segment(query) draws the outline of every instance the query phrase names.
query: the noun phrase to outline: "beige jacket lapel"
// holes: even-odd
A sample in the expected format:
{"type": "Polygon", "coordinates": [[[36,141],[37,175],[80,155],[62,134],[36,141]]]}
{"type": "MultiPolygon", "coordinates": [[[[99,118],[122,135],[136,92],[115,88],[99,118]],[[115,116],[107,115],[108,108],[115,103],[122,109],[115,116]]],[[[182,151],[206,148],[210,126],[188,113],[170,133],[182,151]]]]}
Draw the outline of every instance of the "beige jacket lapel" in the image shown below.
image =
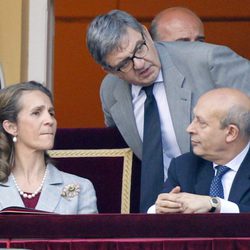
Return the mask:
{"type": "Polygon", "coordinates": [[[50,164],[47,165],[48,169],[48,172],[47,177],[44,184],[36,209],[41,210],[49,211],[50,212],[54,212],[59,203],[62,198],[61,195],[63,187],[63,180],[61,175],[59,171],[55,167],[50,164]]]}
{"type": "Polygon", "coordinates": [[[142,153],[142,142],[139,135],[136,125],[136,123],[133,111],[132,103],[131,90],[130,85],[126,84],[128,83],[121,80],[119,81],[121,81],[117,87],[114,91],[114,96],[117,102],[112,106],[111,110],[112,116],[119,130],[123,137],[126,141],[128,145],[131,145],[131,147],[134,153],[141,159],[142,153]]]}

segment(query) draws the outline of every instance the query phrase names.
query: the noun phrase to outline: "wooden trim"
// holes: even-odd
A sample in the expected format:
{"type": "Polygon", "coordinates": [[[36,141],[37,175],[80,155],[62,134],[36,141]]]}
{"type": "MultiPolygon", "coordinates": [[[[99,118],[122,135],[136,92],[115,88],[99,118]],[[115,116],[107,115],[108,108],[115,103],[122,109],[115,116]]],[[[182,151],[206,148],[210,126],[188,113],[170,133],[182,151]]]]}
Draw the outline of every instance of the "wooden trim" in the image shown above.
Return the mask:
{"type": "Polygon", "coordinates": [[[91,157],[123,157],[123,168],[122,183],[121,206],[121,212],[122,214],[126,214],[130,213],[130,200],[131,186],[132,166],[132,162],[133,154],[131,149],[129,148],[124,148],[122,149],[82,149],[60,150],[49,150],[48,153],[52,158],[68,158],[91,157]]]}

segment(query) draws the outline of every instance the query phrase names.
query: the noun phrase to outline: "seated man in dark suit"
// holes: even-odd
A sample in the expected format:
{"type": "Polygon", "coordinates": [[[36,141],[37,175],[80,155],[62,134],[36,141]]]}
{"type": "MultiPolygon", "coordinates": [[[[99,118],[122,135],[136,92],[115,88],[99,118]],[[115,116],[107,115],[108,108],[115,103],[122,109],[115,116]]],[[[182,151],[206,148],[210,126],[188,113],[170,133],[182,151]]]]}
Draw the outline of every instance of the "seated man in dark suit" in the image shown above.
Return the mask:
{"type": "MultiPolygon", "coordinates": [[[[250,127],[250,101],[248,96],[238,90],[230,88],[219,88],[205,93],[198,101],[193,112],[194,116],[192,121],[187,130],[191,137],[193,152],[184,154],[172,160],[169,169],[168,178],[164,184],[164,188],[162,192],[158,197],[155,204],[155,213],[204,213],[208,212],[229,213],[250,212],[250,153],[249,149],[250,127]]],[[[149,213],[153,211],[154,207],[151,207],[149,213]]]]}

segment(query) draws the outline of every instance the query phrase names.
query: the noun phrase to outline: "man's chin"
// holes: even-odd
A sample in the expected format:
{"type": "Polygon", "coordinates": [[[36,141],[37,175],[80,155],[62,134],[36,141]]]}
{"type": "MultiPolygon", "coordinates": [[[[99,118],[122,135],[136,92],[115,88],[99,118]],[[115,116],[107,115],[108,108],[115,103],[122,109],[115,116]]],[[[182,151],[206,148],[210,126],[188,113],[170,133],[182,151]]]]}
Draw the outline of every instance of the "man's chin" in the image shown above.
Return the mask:
{"type": "Polygon", "coordinates": [[[201,150],[196,146],[194,146],[193,149],[193,153],[198,156],[202,157],[203,154],[204,156],[204,152],[201,150]]]}

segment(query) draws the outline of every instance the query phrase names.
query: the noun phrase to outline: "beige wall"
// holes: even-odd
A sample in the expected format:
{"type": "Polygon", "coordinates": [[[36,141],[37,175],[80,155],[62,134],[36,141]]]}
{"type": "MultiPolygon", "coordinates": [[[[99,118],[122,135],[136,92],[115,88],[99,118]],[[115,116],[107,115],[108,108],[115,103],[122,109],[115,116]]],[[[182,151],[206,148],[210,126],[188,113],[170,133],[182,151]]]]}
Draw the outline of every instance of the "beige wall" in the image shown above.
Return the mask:
{"type": "Polygon", "coordinates": [[[27,30],[28,4],[28,0],[1,0],[0,3],[0,62],[4,70],[5,81],[6,85],[14,83],[19,82],[26,78],[27,73],[27,40],[28,34],[27,30]]]}

